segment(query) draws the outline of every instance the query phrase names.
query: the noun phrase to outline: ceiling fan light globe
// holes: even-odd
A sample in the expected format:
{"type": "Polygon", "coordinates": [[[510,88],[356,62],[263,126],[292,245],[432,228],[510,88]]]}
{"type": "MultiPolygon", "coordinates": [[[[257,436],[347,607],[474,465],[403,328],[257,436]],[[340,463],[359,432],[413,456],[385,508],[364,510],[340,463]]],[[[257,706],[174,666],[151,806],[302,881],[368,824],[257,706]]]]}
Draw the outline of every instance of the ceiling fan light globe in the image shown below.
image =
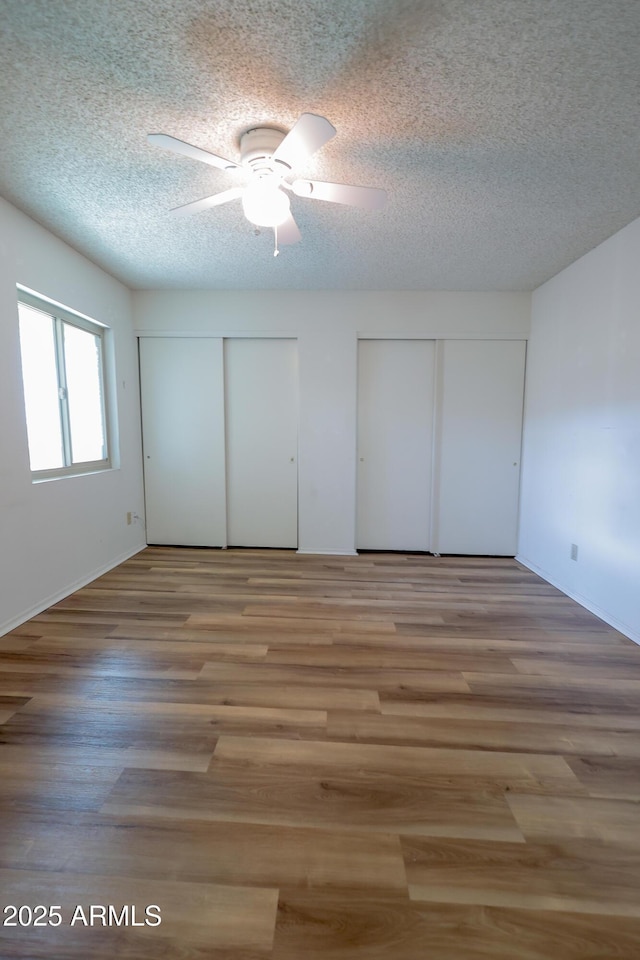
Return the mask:
{"type": "Polygon", "coordinates": [[[279,187],[269,183],[258,182],[249,186],[244,192],[242,198],[242,204],[245,216],[254,225],[264,227],[277,227],[286,221],[290,214],[290,202],[288,197],[279,187]]]}

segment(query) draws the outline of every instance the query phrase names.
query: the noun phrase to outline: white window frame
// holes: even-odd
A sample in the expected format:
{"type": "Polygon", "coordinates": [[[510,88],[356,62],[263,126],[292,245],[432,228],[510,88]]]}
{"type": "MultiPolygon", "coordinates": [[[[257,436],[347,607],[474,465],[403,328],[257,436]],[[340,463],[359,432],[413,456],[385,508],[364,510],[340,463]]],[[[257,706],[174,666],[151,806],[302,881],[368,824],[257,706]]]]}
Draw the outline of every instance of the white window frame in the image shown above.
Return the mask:
{"type": "Polygon", "coordinates": [[[53,320],[57,379],[58,383],[59,411],[62,438],[63,466],[47,469],[30,471],[34,482],[104,471],[112,468],[111,453],[111,435],[108,395],[108,380],[106,364],[108,326],[100,323],[18,285],[17,292],[18,305],[22,304],[43,313],[53,320]],[[104,451],[105,455],[102,459],[76,463],[72,463],[70,422],[65,367],[63,329],[65,323],[90,333],[98,338],[100,343],[101,408],[104,436],[104,451]]]}

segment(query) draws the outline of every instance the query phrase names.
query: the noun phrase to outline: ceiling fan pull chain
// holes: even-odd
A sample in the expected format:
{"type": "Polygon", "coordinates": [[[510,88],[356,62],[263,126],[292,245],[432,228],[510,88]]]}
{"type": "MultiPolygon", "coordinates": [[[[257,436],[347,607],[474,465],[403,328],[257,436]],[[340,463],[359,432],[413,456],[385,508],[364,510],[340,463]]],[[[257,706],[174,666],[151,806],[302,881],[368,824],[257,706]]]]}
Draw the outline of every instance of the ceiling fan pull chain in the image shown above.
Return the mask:
{"type": "Polygon", "coordinates": [[[273,229],[274,229],[274,257],[277,257],[279,255],[278,242],[277,231],[278,229],[276,224],[273,229]]]}

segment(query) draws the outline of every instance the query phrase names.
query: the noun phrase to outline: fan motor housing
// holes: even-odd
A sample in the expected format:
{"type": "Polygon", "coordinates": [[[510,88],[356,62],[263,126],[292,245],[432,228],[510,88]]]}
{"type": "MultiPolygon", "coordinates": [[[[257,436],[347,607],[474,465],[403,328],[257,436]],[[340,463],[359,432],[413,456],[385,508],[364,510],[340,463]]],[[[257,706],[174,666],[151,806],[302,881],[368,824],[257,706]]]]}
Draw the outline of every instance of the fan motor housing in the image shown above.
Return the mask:
{"type": "Polygon", "coordinates": [[[240,142],[241,162],[259,176],[272,174],[278,171],[281,175],[289,169],[287,165],[282,163],[272,163],[273,154],[286,135],[282,130],[266,127],[260,127],[248,130],[241,137],[240,142]]]}

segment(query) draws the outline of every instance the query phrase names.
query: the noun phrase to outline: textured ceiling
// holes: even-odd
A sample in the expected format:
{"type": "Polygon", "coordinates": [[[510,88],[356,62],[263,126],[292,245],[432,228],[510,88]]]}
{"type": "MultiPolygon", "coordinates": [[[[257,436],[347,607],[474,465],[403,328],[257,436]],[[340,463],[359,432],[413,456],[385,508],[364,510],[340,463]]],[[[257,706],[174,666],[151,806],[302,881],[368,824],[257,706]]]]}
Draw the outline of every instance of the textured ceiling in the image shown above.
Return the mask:
{"type": "Polygon", "coordinates": [[[0,186],[3,196],[132,287],[519,290],[532,289],[640,214],[640,2],[634,0],[189,0],[4,0],[0,49],[0,186]],[[294,197],[291,205],[304,239],[274,259],[270,230],[255,237],[237,202],[185,218],[172,218],[168,209],[234,186],[239,176],[149,146],[146,134],[161,131],[236,160],[240,134],[261,123],[289,129],[303,111],[324,115],[337,127],[337,135],[295,175],[386,188],[390,197],[384,210],[371,212],[294,197]]]}

